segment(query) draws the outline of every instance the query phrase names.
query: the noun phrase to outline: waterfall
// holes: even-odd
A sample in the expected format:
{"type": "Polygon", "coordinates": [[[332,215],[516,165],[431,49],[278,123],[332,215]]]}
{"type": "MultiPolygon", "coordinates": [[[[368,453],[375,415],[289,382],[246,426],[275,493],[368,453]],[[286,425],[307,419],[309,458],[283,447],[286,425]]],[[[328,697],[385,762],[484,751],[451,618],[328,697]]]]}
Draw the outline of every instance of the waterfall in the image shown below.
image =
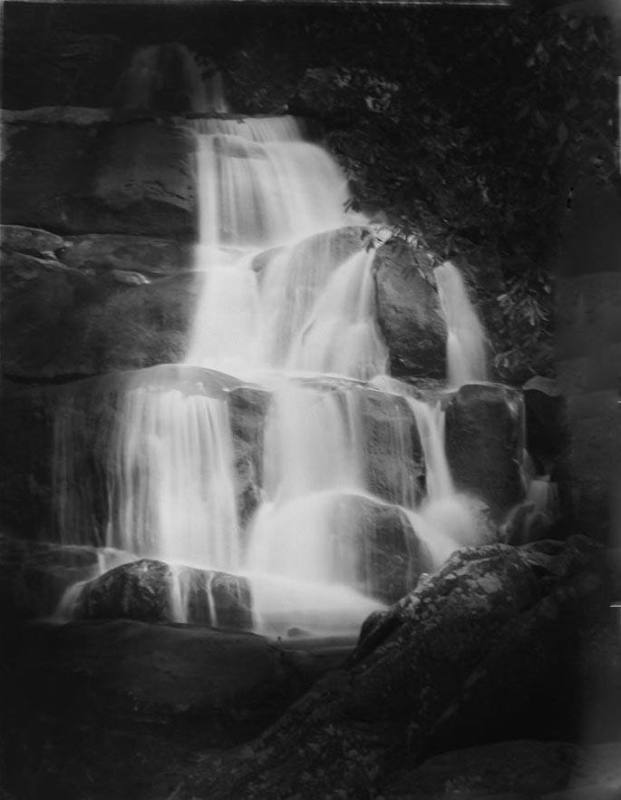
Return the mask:
{"type": "MultiPolygon", "coordinates": [[[[102,438],[100,470],[106,487],[105,544],[140,558],[156,558],[171,564],[170,602],[175,620],[186,621],[198,591],[207,605],[198,616],[217,624],[219,617],[212,589],[216,569],[245,580],[250,589],[255,630],[279,636],[296,627],[317,634],[355,632],[366,615],[405,594],[421,571],[437,565],[457,547],[477,541],[476,504],[455,492],[444,450],[444,414],[439,404],[413,398],[402,384],[385,376],[389,356],[376,321],[373,238],[367,218],[347,210],[347,180],[327,150],[304,139],[304,126],[292,116],[235,119],[205,118],[191,120],[196,139],[199,239],[193,256],[200,289],[184,364],[124,382],[118,393],[114,427],[102,438]],[[238,462],[248,463],[249,438],[240,440],[239,420],[232,417],[231,393],[242,381],[269,398],[261,432],[253,434],[261,449],[252,468],[261,478],[250,520],[240,509],[238,462]],[[210,389],[206,389],[201,374],[209,374],[210,389]]],[[[144,109],[171,102],[170,87],[182,85],[180,101],[196,111],[225,108],[217,83],[206,86],[190,53],[180,45],[145,48],[134,57],[127,79],[127,106],[144,109]]],[[[482,331],[456,268],[447,263],[435,271],[449,334],[449,378],[452,385],[486,378],[482,331]]],[[[59,485],[76,487],[80,465],[71,464],[73,434],[70,419],[58,422],[59,485]]],[[[89,500],[63,491],[62,524],[70,528],[89,500]]],[[[78,601],[75,591],[65,599],[67,608],[78,601]]]]}
{"type": "Polygon", "coordinates": [[[441,304],[447,326],[447,360],[449,385],[455,387],[468,383],[488,380],[485,333],[480,321],[470,301],[462,275],[452,263],[446,262],[434,270],[441,304]]]}

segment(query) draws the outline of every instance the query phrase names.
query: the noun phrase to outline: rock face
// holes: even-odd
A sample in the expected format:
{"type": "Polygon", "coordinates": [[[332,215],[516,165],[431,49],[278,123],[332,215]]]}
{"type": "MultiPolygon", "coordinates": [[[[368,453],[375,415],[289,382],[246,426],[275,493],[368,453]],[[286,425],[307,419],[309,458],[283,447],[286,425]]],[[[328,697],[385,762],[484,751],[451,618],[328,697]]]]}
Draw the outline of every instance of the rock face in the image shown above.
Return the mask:
{"type": "Polygon", "coordinates": [[[2,204],[4,223],[47,228],[58,233],[113,233],[159,235],[162,230],[183,240],[194,240],[196,228],[196,193],[194,181],[194,139],[188,131],[171,123],[157,124],[140,120],[123,124],[104,123],[80,126],[58,125],[53,118],[48,125],[23,122],[5,125],[6,157],[3,166],[2,204]]]}
{"type": "Polygon", "coordinates": [[[444,377],[446,373],[446,326],[441,311],[437,293],[418,271],[415,253],[406,243],[396,239],[392,239],[378,249],[374,263],[377,292],[377,308],[379,324],[390,353],[391,373],[396,376],[444,377]]]}
{"type": "Polygon", "coordinates": [[[511,508],[524,499],[524,487],[521,472],[524,445],[523,438],[523,413],[520,393],[507,387],[488,384],[464,385],[452,395],[446,406],[445,436],[447,457],[456,487],[460,490],[478,495],[484,500],[498,520],[511,508]]]}
{"type": "Polygon", "coordinates": [[[322,680],[251,747],[252,758],[244,762],[234,755],[223,765],[210,764],[200,789],[211,798],[272,798],[332,796],[357,799],[364,792],[380,791],[400,764],[415,766],[433,752],[515,737],[578,735],[583,715],[576,692],[575,667],[581,634],[606,608],[603,576],[598,547],[577,536],[565,542],[544,542],[518,549],[501,544],[465,549],[455,554],[437,574],[420,582],[415,590],[386,613],[373,616],[363,629],[358,647],[345,669],[322,680]],[[304,764],[305,775],[300,778],[298,764],[304,764]]]}
{"type": "Polygon", "coordinates": [[[130,619],[147,622],[168,622],[181,621],[242,630],[252,628],[252,618],[250,589],[246,579],[224,573],[200,570],[188,567],[173,568],[161,561],[143,559],[115,568],[83,585],[72,615],[77,619],[130,619]]]}

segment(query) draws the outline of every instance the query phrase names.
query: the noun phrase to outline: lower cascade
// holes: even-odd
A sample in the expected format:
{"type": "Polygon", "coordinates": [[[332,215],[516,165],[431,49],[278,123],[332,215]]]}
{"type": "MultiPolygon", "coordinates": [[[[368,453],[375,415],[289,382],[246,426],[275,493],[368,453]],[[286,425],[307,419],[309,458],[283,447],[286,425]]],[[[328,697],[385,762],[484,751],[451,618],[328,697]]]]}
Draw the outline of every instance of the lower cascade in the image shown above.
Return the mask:
{"type": "MultiPolygon", "coordinates": [[[[79,422],[59,416],[56,432],[57,512],[61,538],[79,544],[95,544],[120,557],[103,559],[91,580],[69,588],[58,614],[105,613],[95,583],[121,580],[125,605],[137,580],[159,580],[167,617],[174,621],[248,627],[265,634],[353,635],[369,612],[396,601],[414,586],[420,574],[436,569],[456,548],[482,541],[481,503],[454,487],[443,438],[447,389],[426,393],[388,376],[388,350],[377,321],[373,266],[375,255],[373,226],[361,215],[347,211],[347,181],[327,151],[304,140],[302,127],[293,117],[196,120],[197,182],[200,198],[200,237],[195,249],[195,269],[203,284],[184,363],[152,368],[121,377],[114,391],[114,421],[98,433],[97,479],[105,488],[99,523],[92,520],[86,484],[76,491],[82,447],[79,422]]],[[[447,263],[435,271],[448,333],[447,355],[450,386],[486,380],[484,334],[456,269],[447,263]]]]}

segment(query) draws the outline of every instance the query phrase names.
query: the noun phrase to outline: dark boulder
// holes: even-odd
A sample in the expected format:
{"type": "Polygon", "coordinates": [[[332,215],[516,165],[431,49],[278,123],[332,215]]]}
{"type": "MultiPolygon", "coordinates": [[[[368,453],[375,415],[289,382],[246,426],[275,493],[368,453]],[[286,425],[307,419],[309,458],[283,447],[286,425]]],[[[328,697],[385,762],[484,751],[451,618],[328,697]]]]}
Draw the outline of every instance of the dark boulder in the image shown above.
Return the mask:
{"type": "Polygon", "coordinates": [[[240,629],[251,629],[252,617],[250,589],[246,579],[220,572],[200,570],[188,567],[172,567],[161,561],[142,559],[115,568],[85,584],[76,600],[73,612],[74,619],[130,619],[147,622],[165,622],[186,621],[192,623],[240,629]]]}
{"type": "Polygon", "coordinates": [[[437,293],[422,276],[424,272],[418,268],[416,251],[403,241],[393,238],[379,248],[375,257],[374,266],[377,296],[377,311],[379,325],[389,350],[392,375],[399,376],[444,377],[446,373],[446,328],[437,293]]]}
{"type": "Polygon", "coordinates": [[[6,156],[3,166],[2,203],[4,223],[41,227],[60,233],[111,233],[160,235],[162,230],[183,240],[194,240],[196,236],[196,195],[194,181],[194,140],[190,132],[171,123],[159,124],[147,121],[129,122],[125,124],[102,123],[80,126],[57,125],[52,113],[49,124],[19,122],[5,124],[6,156]]]}
{"type": "Polygon", "coordinates": [[[446,405],[445,438],[448,463],[457,489],[478,496],[484,500],[498,521],[515,505],[524,499],[525,490],[521,469],[524,448],[523,433],[523,411],[521,393],[508,387],[494,384],[469,384],[463,386],[451,396],[446,405]]]}

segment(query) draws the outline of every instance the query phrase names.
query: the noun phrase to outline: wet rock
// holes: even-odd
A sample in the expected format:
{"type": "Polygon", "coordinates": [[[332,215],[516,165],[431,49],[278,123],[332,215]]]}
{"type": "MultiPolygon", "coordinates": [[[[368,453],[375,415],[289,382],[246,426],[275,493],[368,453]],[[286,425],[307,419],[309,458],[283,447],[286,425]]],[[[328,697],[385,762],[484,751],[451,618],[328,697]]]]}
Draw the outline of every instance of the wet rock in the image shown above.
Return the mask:
{"type": "Polygon", "coordinates": [[[196,229],[196,202],[194,180],[194,140],[191,133],[171,123],[159,124],[147,121],[138,121],[125,124],[99,123],[81,126],[19,122],[5,124],[6,156],[3,166],[2,202],[4,223],[44,228],[60,233],[112,233],[160,235],[162,230],[182,240],[194,241],[196,229]]]}
{"type": "Polygon", "coordinates": [[[164,562],[147,559],[140,560],[114,568],[84,585],[76,601],[73,614],[75,619],[130,619],[147,622],[164,622],[185,621],[198,624],[239,629],[252,628],[252,619],[250,589],[246,579],[220,572],[200,570],[188,567],[172,568],[164,562]]]}
{"type": "Polygon", "coordinates": [[[444,377],[446,373],[446,326],[441,311],[437,293],[421,275],[418,269],[415,252],[410,246],[398,239],[391,239],[377,250],[374,263],[377,298],[377,311],[379,325],[389,350],[392,375],[399,376],[444,377]]]}
{"type": "Polygon", "coordinates": [[[351,549],[356,552],[356,588],[364,594],[386,603],[395,602],[413,589],[420,575],[431,568],[431,559],[426,547],[419,539],[402,508],[363,496],[342,494],[338,499],[336,509],[337,519],[340,514],[344,522],[335,532],[337,539],[337,548],[351,549]]]}
{"type": "Polygon", "coordinates": [[[241,386],[232,389],[227,395],[233,439],[235,462],[237,505],[241,524],[244,530],[256,510],[262,497],[263,465],[263,442],[265,422],[271,395],[266,390],[251,386],[241,386]]]}
{"type": "Polygon", "coordinates": [[[521,473],[521,463],[523,456],[523,414],[521,394],[515,390],[496,384],[471,384],[463,386],[451,396],[446,406],[445,435],[447,458],[456,487],[460,491],[469,492],[484,499],[498,521],[511,508],[524,499],[525,489],[521,473]]]}
{"type": "Polygon", "coordinates": [[[405,398],[383,392],[364,389],[362,393],[362,420],[367,486],[372,493],[389,502],[412,506],[420,497],[425,468],[420,438],[413,413],[405,398]]]}

